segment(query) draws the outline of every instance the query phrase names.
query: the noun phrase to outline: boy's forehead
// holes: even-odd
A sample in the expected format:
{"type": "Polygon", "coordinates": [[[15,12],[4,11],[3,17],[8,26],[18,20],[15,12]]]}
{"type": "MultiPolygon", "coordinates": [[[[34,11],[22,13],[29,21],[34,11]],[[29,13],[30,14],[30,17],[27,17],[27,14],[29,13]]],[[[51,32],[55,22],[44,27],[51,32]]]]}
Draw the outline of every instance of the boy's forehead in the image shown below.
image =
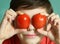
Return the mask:
{"type": "Polygon", "coordinates": [[[27,14],[31,17],[36,14],[41,13],[43,15],[49,16],[48,15],[48,14],[45,8],[44,8],[38,7],[40,8],[30,9],[23,9],[19,11],[23,11],[22,12],[27,14]]]}
{"type": "Polygon", "coordinates": [[[37,13],[42,12],[46,12],[46,9],[41,7],[33,9],[22,9],[21,11],[29,13],[27,12],[34,12],[32,13],[37,12],[39,12],[37,13]]]}

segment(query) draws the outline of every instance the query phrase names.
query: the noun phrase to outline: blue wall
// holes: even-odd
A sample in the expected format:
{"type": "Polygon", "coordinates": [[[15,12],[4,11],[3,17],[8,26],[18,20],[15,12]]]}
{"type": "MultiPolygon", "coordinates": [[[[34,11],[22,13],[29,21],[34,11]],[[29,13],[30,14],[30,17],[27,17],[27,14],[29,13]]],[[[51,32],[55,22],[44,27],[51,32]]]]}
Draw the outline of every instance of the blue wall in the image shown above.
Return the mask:
{"type": "MultiPolygon", "coordinates": [[[[9,7],[10,0],[7,0],[3,1],[5,0],[0,0],[0,23],[2,20],[5,12],[9,7]]],[[[60,5],[59,7],[60,3],[60,0],[50,0],[51,3],[53,7],[55,13],[56,13],[60,14],[60,5]]],[[[19,0],[17,0],[17,1],[18,1],[19,0]]]]}
{"type": "Polygon", "coordinates": [[[0,23],[2,20],[5,12],[9,7],[10,0],[7,0],[3,1],[5,0],[0,0],[0,23]]]}
{"type": "Polygon", "coordinates": [[[59,14],[60,16],[60,0],[50,0],[51,3],[53,7],[55,13],[59,14]]]}

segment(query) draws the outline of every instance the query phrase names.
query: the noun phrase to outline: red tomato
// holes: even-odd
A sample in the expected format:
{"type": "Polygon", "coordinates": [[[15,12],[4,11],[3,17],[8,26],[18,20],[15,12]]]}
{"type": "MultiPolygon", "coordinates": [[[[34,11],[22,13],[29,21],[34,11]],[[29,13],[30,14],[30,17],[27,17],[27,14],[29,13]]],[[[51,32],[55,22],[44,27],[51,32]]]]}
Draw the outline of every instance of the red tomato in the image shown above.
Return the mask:
{"type": "Polygon", "coordinates": [[[18,15],[16,19],[16,23],[17,27],[21,29],[25,29],[28,28],[30,23],[30,19],[28,15],[24,14],[20,15],[18,15]]]}
{"type": "Polygon", "coordinates": [[[44,27],[46,25],[47,17],[45,15],[37,14],[33,16],[32,19],[32,25],[37,29],[44,27]]]}

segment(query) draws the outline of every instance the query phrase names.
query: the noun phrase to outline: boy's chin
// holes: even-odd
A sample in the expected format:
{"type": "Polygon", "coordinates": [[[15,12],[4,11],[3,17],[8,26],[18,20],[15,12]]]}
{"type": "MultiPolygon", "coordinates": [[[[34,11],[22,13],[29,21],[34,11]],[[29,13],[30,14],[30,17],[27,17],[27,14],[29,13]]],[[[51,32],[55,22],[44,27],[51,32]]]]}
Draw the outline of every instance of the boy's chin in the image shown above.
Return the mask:
{"type": "Polygon", "coordinates": [[[25,41],[26,43],[31,44],[36,44],[40,42],[40,38],[38,37],[30,39],[26,38],[25,41]]]}

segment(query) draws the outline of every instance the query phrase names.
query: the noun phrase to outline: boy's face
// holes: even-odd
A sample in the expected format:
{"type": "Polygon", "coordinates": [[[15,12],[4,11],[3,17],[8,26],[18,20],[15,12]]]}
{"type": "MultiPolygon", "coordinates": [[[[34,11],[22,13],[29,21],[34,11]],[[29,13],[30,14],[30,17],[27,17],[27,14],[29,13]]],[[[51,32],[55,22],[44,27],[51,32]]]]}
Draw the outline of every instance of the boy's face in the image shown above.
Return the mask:
{"type": "MultiPolygon", "coordinates": [[[[41,39],[44,36],[40,34],[38,34],[39,32],[38,32],[39,30],[44,30],[44,27],[39,29],[35,29],[34,26],[32,24],[30,24],[29,28],[28,28],[29,30],[25,29],[24,30],[21,29],[22,33],[18,34],[18,37],[23,41],[29,44],[35,44],[38,43],[41,39]],[[35,31],[36,30],[36,31],[35,31]],[[38,30],[38,31],[37,31],[38,30]]],[[[32,16],[34,16],[36,14],[40,13],[42,15],[48,16],[49,14],[48,15],[45,8],[36,8],[36,9],[30,9],[30,10],[19,10],[22,11],[23,13],[26,13],[31,18],[32,18],[32,16]]]]}

